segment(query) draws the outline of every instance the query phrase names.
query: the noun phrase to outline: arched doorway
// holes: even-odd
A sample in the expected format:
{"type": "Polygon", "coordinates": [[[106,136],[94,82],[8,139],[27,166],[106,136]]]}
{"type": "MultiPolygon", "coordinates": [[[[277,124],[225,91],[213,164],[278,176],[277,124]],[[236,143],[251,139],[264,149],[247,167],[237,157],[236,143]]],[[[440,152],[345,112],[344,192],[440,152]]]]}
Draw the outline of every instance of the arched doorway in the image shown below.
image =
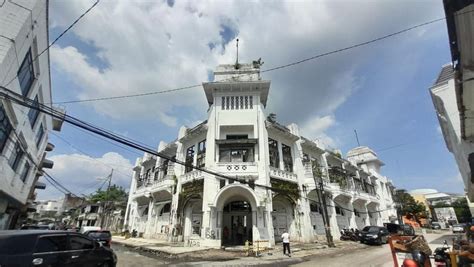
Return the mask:
{"type": "Polygon", "coordinates": [[[233,201],[226,204],[223,209],[222,224],[223,229],[222,238],[222,245],[226,246],[233,245],[243,245],[246,240],[252,241],[252,212],[250,203],[246,201],[239,200],[237,201],[233,201]]]}
{"type": "Polygon", "coordinates": [[[258,199],[254,191],[249,187],[238,183],[234,183],[225,186],[218,192],[212,205],[214,208],[213,214],[215,214],[216,222],[215,224],[211,224],[211,230],[215,230],[217,239],[218,239],[221,246],[238,245],[244,245],[245,240],[253,241],[254,238],[260,238],[260,234],[257,227],[258,199]]]}
{"type": "Polygon", "coordinates": [[[336,218],[337,223],[339,230],[340,231],[346,228],[351,228],[351,218],[353,215],[352,209],[349,206],[351,199],[349,196],[342,194],[335,196],[333,200],[335,208],[336,218]]]}
{"type": "Polygon", "coordinates": [[[322,218],[323,210],[319,194],[316,190],[313,190],[308,193],[308,197],[310,206],[310,216],[311,224],[313,232],[313,235],[325,235],[325,229],[323,217],[322,218]]]}
{"type": "Polygon", "coordinates": [[[276,242],[282,241],[281,236],[285,231],[289,231],[291,235],[295,233],[289,230],[293,222],[293,209],[291,204],[289,200],[279,194],[278,196],[274,197],[272,203],[273,208],[272,213],[272,218],[274,234],[274,238],[276,242]]]}
{"type": "Polygon", "coordinates": [[[203,216],[202,207],[202,200],[198,199],[191,199],[186,203],[184,211],[184,237],[186,241],[193,238],[200,238],[201,234],[202,222],[202,214],[203,216]]]}

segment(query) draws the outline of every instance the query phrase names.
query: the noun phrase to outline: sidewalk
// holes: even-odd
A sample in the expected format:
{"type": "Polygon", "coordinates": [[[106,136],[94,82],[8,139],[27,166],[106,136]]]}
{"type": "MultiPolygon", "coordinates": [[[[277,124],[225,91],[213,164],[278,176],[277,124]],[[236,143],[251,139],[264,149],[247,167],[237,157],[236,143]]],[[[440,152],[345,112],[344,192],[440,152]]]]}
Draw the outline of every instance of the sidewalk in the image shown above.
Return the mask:
{"type": "Polygon", "coordinates": [[[238,266],[261,265],[275,266],[276,262],[285,265],[292,263],[302,262],[304,257],[325,253],[329,253],[343,249],[354,249],[366,246],[353,242],[346,242],[336,241],[336,248],[329,248],[324,242],[316,243],[292,243],[291,247],[292,253],[292,257],[284,256],[281,244],[276,246],[261,253],[260,257],[255,257],[254,255],[248,256],[240,249],[234,249],[226,250],[213,248],[197,247],[184,247],[182,243],[171,243],[161,240],[138,238],[132,238],[126,239],[120,236],[113,236],[112,242],[136,249],[139,249],[153,254],[157,256],[174,260],[174,266],[218,266],[227,265],[238,266]]]}
{"type": "Polygon", "coordinates": [[[137,249],[141,249],[145,251],[151,252],[157,255],[164,256],[170,258],[175,258],[179,256],[177,255],[201,251],[209,250],[209,248],[197,247],[184,247],[182,243],[172,243],[162,240],[153,239],[137,238],[130,238],[126,239],[121,236],[112,236],[112,243],[119,244],[129,247],[132,247],[137,249]]]}

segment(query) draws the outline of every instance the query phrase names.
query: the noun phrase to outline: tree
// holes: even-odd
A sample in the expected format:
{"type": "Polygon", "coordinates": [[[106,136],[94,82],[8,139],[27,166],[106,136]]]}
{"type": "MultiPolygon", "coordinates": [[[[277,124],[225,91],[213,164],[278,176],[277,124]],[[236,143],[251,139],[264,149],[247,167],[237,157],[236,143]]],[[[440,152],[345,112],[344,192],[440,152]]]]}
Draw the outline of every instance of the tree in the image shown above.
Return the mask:
{"type": "Polygon", "coordinates": [[[275,113],[271,113],[267,116],[267,120],[271,123],[275,123],[276,121],[276,117],[277,117],[275,113]]]}
{"type": "Polygon", "coordinates": [[[118,202],[122,202],[127,201],[128,195],[125,191],[121,186],[113,185],[112,185],[109,190],[103,190],[99,189],[94,193],[93,193],[89,196],[89,200],[94,203],[108,201],[118,202]]]}
{"type": "Polygon", "coordinates": [[[413,216],[418,223],[420,223],[419,218],[420,217],[426,217],[427,213],[427,212],[426,208],[424,204],[420,202],[415,200],[412,196],[405,191],[406,190],[401,189],[396,191],[395,198],[396,203],[398,204],[400,215],[405,216],[413,216]]]}

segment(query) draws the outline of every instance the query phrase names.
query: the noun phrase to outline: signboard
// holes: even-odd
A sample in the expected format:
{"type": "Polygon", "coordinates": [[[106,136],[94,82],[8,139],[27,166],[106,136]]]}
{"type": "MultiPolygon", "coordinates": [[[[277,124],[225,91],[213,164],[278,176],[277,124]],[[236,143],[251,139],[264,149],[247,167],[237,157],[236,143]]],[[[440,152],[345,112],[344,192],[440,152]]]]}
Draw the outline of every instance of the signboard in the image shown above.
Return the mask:
{"type": "Polygon", "coordinates": [[[434,211],[435,214],[438,222],[443,223],[449,224],[450,225],[458,223],[458,221],[453,207],[444,207],[442,208],[435,208],[434,211]]]}

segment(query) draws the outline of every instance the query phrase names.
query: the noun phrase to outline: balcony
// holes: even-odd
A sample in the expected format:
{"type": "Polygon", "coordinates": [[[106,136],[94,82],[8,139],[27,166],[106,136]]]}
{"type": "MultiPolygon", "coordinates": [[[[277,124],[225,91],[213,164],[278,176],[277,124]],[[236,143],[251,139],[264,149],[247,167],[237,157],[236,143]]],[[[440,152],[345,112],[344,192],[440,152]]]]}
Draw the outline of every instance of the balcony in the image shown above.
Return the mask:
{"type": "Polygon", "coordinates": [[[204,178],[204,174],[199,170],[193,170],[193,171],[186,173],[180,176],[180,180],[182,184],[190,181],[199,180],[204,178]]]}
{"type": "Polygon", "coordinates": [[[258,164],[254,162],[218,162],[216,168],[217,166],[217,172],[227,174],[225,175],[238,176],[244,177],[247,176],[257,176],[258,174],[258,164]]]}
{"type": "Polygon", "coordinates": [[[297,176],[295,173],[283,170],[273,167],[270,166],[270,175],[271,177],[287,181],[297,182],[297,176]]]}

